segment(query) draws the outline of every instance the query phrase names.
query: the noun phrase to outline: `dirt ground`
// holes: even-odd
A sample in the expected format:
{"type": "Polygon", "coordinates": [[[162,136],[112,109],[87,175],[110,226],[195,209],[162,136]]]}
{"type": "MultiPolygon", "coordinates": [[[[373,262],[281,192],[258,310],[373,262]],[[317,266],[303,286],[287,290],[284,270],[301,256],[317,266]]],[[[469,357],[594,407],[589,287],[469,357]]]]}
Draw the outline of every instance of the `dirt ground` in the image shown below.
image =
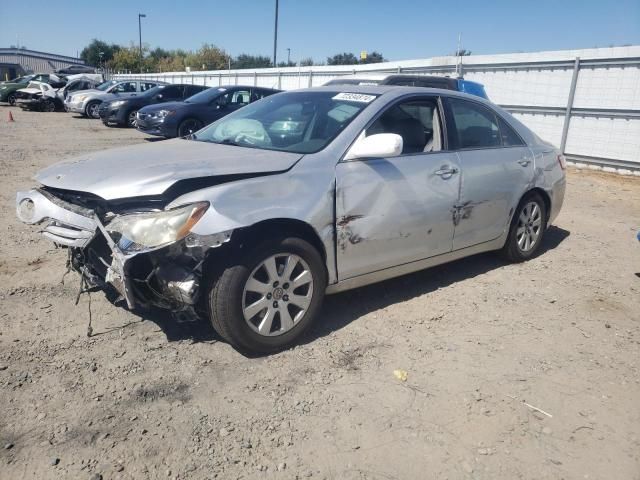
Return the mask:
{"type": "Polygon", "coordinates": [[[75,306],[79,277],[70,273],[61,284],[66,256],[32,228],[17,222],[14,211],[15,191],[34,185],[30,177],[39,169],[73,154],[147,141],[143,135],[129,129],[105,128],[101,123],[65,113],[28,113],[4,106],[0,108],[0,470],[0,479],[302,479],[640,479],[640,245],[634,236],[640,227],[640,179],[570,169],[565,207],[545,240],[543,255],[524,264],[508,265],[491,253],[328,298],[319,321],[300,347],[265,358],[246,358],[218,340],[207,322],[178,323],[169,315],[150,314],[142,318],[108,303],[102,294],[83,295],[75,306]],[[90,299],[95,334],[86,338],[90,299]],[[409,372],[405,383],[393,375],[397,369],[409,372]],[[16,123],[5,122],[11,109],[16,123]]]}

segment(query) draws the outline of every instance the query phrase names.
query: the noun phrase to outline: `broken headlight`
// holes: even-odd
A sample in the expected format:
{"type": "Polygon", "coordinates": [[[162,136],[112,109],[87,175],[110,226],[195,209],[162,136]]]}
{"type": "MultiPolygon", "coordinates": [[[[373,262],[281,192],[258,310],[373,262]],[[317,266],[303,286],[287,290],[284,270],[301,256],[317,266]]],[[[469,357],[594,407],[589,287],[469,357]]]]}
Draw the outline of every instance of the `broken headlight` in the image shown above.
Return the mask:
{"type": "Polygon", "coordinates": [[[159,212],[119,215],[107,225],[106,229],[122,251],[127,252],[137,252],[159,247],[178,241],[186,236],[207,210],[209,206],[209,202],[201,202],[159,212]]]}

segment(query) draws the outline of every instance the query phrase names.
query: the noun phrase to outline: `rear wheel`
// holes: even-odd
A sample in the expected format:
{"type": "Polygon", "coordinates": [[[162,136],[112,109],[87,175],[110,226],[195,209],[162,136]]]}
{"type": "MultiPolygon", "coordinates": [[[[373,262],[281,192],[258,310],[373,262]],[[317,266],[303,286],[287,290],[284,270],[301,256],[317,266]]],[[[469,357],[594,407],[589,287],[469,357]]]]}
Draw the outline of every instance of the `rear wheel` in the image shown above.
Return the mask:
{"type": "Polygon", "coordinates": [[[515,262],[522,262],[534,256],[539,249],[546,229],[546,205],[539,193],[533,193],[524,197],[521,201],[515,213],[512,221],[508,238],[502,250],[502,254],[509,260],[515,262]]]}
{"type": "Polygon", "coordinates": [[[196,119],[190,118],[182,121],[178,128],[178,136],[181,137],[187,136],[199,130],[203,127],[203,123],[196,119]]]}
{"type": "Polygon", "coordinates": [[[85,114],[87,117],[96,119],[100,118],[99,116],[99,112],[100,102],[98,101],[91,101],[86,105],[85,110],[85,114]]]}
{"type": "Polygon", "coordinates": [[[15,106],[16,102],[16,94],[14,93],[10,93],[7,98],[7,102],[12,106],[15,106]]]}
{"type": "Polygon", "coordinates": [[[326,286],[326,273],[321,256],[315,248],[306,241],[296,237],[268,241],[257,247],[243,259],[225,269],[212,285],[209,294],[209,316],[216,331],[235,348],[241,351],[255,353],[267,353],[280,350],[294,344],[310,325],[320,309],[326,286]]]}

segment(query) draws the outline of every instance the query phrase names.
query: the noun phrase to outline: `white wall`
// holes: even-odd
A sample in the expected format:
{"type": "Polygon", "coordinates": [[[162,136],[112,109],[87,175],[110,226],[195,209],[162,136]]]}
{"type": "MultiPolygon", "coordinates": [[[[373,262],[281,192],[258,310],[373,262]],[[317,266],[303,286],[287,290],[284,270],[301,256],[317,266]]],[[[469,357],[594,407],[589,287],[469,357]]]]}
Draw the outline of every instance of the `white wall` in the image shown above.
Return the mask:
{"type": "MultiPolygon", "coordinates": [[[[575,58],[579,57],[581,61],[573,103],[573,109],[604,109],[600,116],[574,110],[570,121],[565,150],[566,154],[593,157],[605,163],[617,161],[630,162],[640,168],[640,46],[468,56],[462,59],[465,78],[483,83],[491,100],[500,105],[525,107],[550,108],[548,112],[540,111],[523,113],[516,108],[514,115],[543,138],[558,146],[561,142],[565,108],[569,97],[575,58]],[[601,62],[589,66],[589,60],[601,62]]],[[[225,85],[255,85],[286,90],[318,86],[338,76],[358,72],[394,72],[452,75],[457,61],[456,57],[435,57],[433,58],[350,66],[323,66],[244,70],[230,70],[199,72],[171,72],[144,76],[176,83],[185,82],[212,86],[225,85]]],[[[136,75],[118,75],[123,78],[136,75]]]]}

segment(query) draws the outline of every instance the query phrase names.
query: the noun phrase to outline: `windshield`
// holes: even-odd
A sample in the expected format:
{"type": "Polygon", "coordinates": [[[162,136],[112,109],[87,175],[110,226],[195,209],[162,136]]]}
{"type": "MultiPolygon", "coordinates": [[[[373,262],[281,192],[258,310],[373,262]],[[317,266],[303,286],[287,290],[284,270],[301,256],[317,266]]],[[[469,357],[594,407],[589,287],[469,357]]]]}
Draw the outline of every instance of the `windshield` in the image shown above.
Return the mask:
{"type": "Polygon", "coordinates": [[[98,90],[105,91],[110,87],[116,83],[118,83],[114,80],[110,80],[112,81],[107,81],[95,87],[98,90]]]}
{"type": "Polygon", "coordinates": [[[184,101],[187,103],[208,103],[210,102],[228,90],[221,87],[219,88],[211,88],[207,89],[189,97],[184,101]]]}
{"type": "Polygon", "coordinates": [[[303,91],[275,94],[241,109],[217,121],[194,135],[194,140],[235,145],[246,147],[302,153],[314,153],[324,148],[370,103],[378,96],[357,93],[319,92],[307,92],[303,91]]]}
{"type": "Polygon", "coordinates": [[[36,76],[34,75],[26,75],[28,76],[19,77],[15,79],[10,81],[12,83],[26,83],[36,76]]]}
{"type": "Polygon", "coordinates": [[[154,87],[153,87],[143,92],[140,96],[152,96],[158,93],[163,90],[166,86],[167,85],[159,85],[154,87]]]}

